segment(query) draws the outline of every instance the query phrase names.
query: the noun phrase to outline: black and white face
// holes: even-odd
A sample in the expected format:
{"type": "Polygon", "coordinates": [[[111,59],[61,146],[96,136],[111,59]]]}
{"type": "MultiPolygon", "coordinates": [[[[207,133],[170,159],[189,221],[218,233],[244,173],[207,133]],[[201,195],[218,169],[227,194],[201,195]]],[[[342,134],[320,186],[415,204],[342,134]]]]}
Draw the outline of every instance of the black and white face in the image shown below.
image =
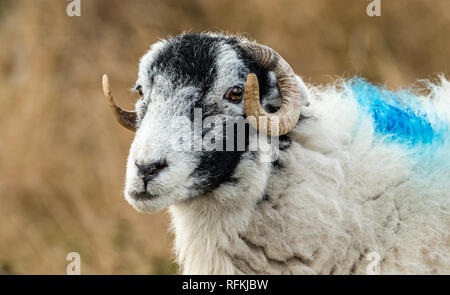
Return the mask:
{"type": "MultiPolygon", "coordinates": [[[[250,162],[255,151],[229,150],[222,151],[213,149],[195,148],[195,143],[189,148],[180,148],[185,143],[191,144],[195,128],[200,128],[200,138],[213,138],[226,142],[230,135],[223,130],[197,126],[197,119],[203,121],[203,126],[209,118],[245,116],[242,97],[247,75],[251,72],[257,74],[260,86],[261,100],[264,106],[268,100],[275,103],[279,98],[274,73],[265,70],[255,62],[239,47],[237,38],[210,34],[184,34],[177,37],[155,43],[140,62],[138,78],[135,88],[142,96],[136,104],[137,122],[136,135],[130,149],[127,166],[125,194],[127,201],[139,211],[153,211],[160,210],[171,205],[212,191],[224,184],[236,182],[235,171],[242,159],[250,162]]],[[[244,132],[246,147],[250,141],[248,132],[244,132]]]]}

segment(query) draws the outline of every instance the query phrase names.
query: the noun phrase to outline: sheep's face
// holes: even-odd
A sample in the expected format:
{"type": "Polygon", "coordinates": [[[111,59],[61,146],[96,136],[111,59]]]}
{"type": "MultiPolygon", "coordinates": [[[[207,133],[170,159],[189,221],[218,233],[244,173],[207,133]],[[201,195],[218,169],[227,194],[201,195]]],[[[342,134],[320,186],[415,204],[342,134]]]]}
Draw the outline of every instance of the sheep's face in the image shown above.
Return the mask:
{"type": "Polygon", "coordinates": [[[141,96],[136,105],[137,121],[137,131],[130,150],[127,167],[125,195],[130,204],[140,211],[156,211],[175,203],[194,198],[214,190],[224,183],[235,182],[234,173],[242,158],[254,152],[248,150],[248,145],[252,135],[247,124],[246,130],[228,133],[226,126],[229,118],[245,118],[243,104],[241,97],[247,76],[251,72],[257,73],[263,104],[267,101],[275,102],[279,98],[274,74],[264,70],[242,51],[238,45],[238,39],[219,35],[201,34],[185,34],[175,38],[155,43],[141,61],[135,90],[140,92],[141,96]],[[227,148],[226,144],[232,137],[236,141],[233,148],[227,148]],[[217,149],[218,143],[223,147],[223,151],[217,149]],[[245,146],[237,147],[238,143],[245,146]]]}

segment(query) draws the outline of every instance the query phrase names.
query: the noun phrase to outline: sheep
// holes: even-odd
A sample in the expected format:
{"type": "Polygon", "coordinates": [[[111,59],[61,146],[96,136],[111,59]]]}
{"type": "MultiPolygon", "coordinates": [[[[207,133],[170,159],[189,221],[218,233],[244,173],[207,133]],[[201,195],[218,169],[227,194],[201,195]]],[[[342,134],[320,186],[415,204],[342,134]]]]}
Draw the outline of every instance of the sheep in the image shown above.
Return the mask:
{"type": "MultiPolygon", "coordinates": [[[[126,200],[140,212],[153,212],[168,208],[175,237],[173,249],[183,274],[367,274],[371,268],[382,274],[450,274],[450,163],[449,158],[450,82],[443,77],[436,83],[427,82],[428,94],[420,95],[411,90],[392,92],[359,78],[340,80],[325,86],[307,85],[274,50],[241,37],[211,33],[185,33],[156,43],[140,61],[138,77],[134,90],[141,94],[134,111],[124,111],[113,102],[107,75],[103,79],[104,92],[119,123],[136,133],[129,152],[124,193],[126,200]],[[191,131],[197,126],[195,109],[201,109],[201,121],[213,116],[217,127],[225,123],[216,118],[241,116],[247,119],[244,135],[245,150],[178,149],[176,143],[196,141],[191,131]],[[254,148],[256,138],[272,147],[263,151],[264,143],[254,148]]],[[[223,129],[202,128],[199,138],[213,137],[223,145],[237,135],[223,134],[223,129]]]]}

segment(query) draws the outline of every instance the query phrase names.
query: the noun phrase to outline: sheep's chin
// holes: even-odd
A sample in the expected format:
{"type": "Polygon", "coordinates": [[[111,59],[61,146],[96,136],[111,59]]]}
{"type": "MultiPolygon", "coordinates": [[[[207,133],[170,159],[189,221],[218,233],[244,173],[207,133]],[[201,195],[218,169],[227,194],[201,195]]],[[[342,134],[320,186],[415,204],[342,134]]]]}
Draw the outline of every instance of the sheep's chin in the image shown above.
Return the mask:
{"type": "Polygon", "coordinates": [[[173,190],[172,192],[162,195],[156,195],[154,196],[150,195],[144,196],[144,195],[137,197],[125,192],[125,198],[130,205],[139,212],[146,213],[157,212],[167,208],[172,205],[183,201],[189,199],[189,197],[187,193],[176,190],[173,190]]]}

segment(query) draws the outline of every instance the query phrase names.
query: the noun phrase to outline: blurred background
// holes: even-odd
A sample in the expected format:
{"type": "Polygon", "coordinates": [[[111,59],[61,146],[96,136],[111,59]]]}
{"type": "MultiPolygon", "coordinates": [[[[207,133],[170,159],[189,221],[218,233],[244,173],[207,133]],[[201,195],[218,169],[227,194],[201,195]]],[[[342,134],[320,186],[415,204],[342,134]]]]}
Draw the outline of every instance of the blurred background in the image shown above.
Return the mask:
{"type": "Polygon", "coordinates": [[[208,0],[131,0],[81,0],[81,16],[70,17],[65,13],[69,0],[0,0],[0,274],[66,274],[66,254],[73,251],[80,253],[82,274],[161,274],[176,273],[177,267],[172,261],[168,214],[164,212],[151,215],[138,213],[125,202],[122,193],[127,153],[133,135],[116,123],[101,93],[101,75],[109,72],[116,99],[122,107],[132,108],[136,99],[128,91],[136,79],[138,61],[152,43],[161,38],[187,31],[219,31],[244,34],[276,49],[307,82],[315,84],[329,83],[337,77],[362,76],[375,83],[396,89],[412,85],[418,79],[432,79],[439,73],[446,73],[450,66],[450,0],[381,0],[381,16],[369,17],[365,9],[371,1],[361,0],[285,0],[281,1],[257,0],[214,1],[208,0]]]}

